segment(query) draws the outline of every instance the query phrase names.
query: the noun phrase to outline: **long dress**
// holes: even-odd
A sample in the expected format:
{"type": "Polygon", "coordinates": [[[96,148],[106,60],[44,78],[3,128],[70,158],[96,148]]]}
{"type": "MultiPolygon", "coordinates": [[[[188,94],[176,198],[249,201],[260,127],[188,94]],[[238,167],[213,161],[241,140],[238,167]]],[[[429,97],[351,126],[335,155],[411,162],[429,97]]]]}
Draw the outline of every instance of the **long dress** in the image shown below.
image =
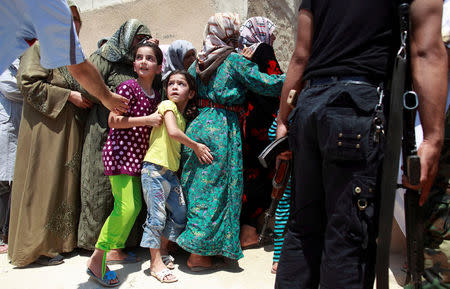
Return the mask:
{"type": "MultiPolygon", "coordinates": [[[[227,109],[211,107],[199,108],[200,113],[189,126],[186,133],[192,139],[208,146],[214,158],[213,164],[207,165],[201,165],[193,151],[185,146],[183,153],[184,166],[181,179],[183,190],[187,198],[187,225],[185,231],[177,238],[177,243],[186,250],[192,253],[209,256],[219,255],[234,259],[243,257],[239,240],[239,219],[242,199],[243,185],[242,162],[242,151],[240,127],[237,113],[227,109]]],[[[247,89],[266,96],[276,96],[280,94],[284,79],[284,75],[269,75],[260,73],[256,64],[235,53],[231,53],[217,69],[216,74],[207,85],[202,83],[195,72],[195,62],[190,69],[190,73],[195,76],[198,86],[198,97],[208,99],[214,103],[231,106],[236,105],[243,105],[247,89]]]]}
{"type": "Polygon", "coordinates": [[[70,91],[75,89],[66,80],[64,72],[68,73],[64,68],[51,70],[41,67],[39,42],[35,43],[22,57],[18,73],[18,85],[24,97],[22,118],[18,138],[18,143],[12,192],[8,255],[13,265],[21,267],[33,263],[40,255],[55,257],[58,253],[71,251],[76,247],[77,229],[79,212],[80,178],[80,165],[82,144],[84,112],[68,101],[70,91]]]}
{"type": "MultiPolygon", "coordinates": [[[[272,181],[273,169],[267,169],[262,167],[258,160],[258,156],[270,142],[268,136],[268,131],[278,110],[279,102],[279,97],[264,97],[249,90],[246,97],[248,101],[248,106],[245,120],[242,125],[243,129],[243,163],[244,185],[244,193],[243,204],[241,214],[241,225],[246,224],[257,228],[260,217],[263,213],[270,205],[271,201],[272,181]]],[[[256,49],[251,60],[257,64],[260,71],[269,74],[282,74],[272,46],[262,42],[256,49]]]]}

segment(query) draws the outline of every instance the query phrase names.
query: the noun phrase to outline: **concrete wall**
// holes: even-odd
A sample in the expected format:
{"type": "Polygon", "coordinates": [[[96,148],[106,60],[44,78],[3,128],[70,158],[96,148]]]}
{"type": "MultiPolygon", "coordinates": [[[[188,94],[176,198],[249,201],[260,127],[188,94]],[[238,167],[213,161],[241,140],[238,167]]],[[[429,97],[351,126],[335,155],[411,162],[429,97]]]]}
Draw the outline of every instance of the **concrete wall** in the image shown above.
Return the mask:
{"type": "Polygon", "coordinates": [[[152,35],[160,40],[160,44],[169,44],[176,39],[184,39],[192,42],[196,48],[200,49],[202,45],[204,28],[208,18],[216,12],[236,12],[240,14],[242,22],[249,17],[258,15],[268,17],[277,25],[275,46],[275,50],[283,68],[285,70],[293,48],[295,31],[296,15],[299,0],[281,0],[277,1],[265,0],[189,0],[185,1],[175,0],[75,0],[79,6],[83,23],[80,35],[80,39],[85,52],[88,56],[97,49],[96,44],[99,39],[106,36],[111,36],[127,19],[136,18],[144,22],[152,30],[152,35]]]}

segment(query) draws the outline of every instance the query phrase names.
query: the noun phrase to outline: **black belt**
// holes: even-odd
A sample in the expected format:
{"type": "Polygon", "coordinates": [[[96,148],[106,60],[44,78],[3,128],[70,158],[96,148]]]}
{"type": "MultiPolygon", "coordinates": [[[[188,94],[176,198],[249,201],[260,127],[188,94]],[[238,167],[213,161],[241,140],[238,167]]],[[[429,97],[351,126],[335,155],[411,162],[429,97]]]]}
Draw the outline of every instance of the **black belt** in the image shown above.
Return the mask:
{"type": "Polygon", "coordinates": [[[367,77],[363,76],[328,76],[324,77],[318,77],[312,78],[307,80],[305,84],[305,88],[308,88],[312,86],[328,85],[340,82],[344,83],[359,84],[378,86],[380,83],[380,81],[376,81],[367,77]]]}

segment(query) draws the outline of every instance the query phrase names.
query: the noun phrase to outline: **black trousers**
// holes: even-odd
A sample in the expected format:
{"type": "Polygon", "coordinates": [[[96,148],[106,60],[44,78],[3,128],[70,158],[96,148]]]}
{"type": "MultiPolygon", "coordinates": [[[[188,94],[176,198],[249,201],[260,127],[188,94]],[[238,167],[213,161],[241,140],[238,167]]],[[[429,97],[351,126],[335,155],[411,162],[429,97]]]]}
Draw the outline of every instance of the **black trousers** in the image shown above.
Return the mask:
{"type": "Polygon", "coordinates": [[[10,205],[11,203],[11,189],[12,187],[11,182],[5,181],[0,181],[0,238],[7,238],[9,230],[10,205]]]}
{"type": "Polygon", "coordinates": [[[303,90],[299,98],[297,106],[290,115],[289,140],[293,155],[291,218],[281,254],[274,288],[281,289],[312,288],[349,289],[373,288],[375,260],[379,195],[379,187],[378,182],[383,154],[384,138],[374,139],[374,109],[378,101],[377,86],[336,81],[328,84],[312,86],[303,90]]]}

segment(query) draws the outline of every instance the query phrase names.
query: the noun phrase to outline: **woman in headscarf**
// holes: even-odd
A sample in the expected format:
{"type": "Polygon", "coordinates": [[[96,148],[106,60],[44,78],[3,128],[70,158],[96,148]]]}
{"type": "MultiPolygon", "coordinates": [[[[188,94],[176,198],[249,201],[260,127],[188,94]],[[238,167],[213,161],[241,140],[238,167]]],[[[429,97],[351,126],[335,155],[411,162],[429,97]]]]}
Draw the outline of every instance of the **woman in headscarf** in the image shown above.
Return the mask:
{"type": "MultiPolygon", "coordinates": [[[[279,104],[279,97],[264,97],[256,93],[249,91],[247,95],[247,103],[245,120],[242,125],[243,137],[244,197],[241,218],[241,224],[240,241],[243,249],[258,245],[258,236],[256,228],[261,225],[258,221],[262,219],[263,213],[269,206],[271,201],[271,171],[262,167],[259,162],[257,157],[270,142],[268,138],[268,130],[277,112],[279,104]]],[[[252,17],[245,22],[240,29],[239,44],[239,50],[245,47],[252,52],[250,60],[258,65],[260,71],[270,74],[280,74],[282,73],[274,53],[273,44],[275,38],[274,34],[275,26],[272,21],[264,17],[252,17]]]]}
{"type": "Polygon", "coordinates": [[[239,28],[239,15],[229,13],[217,13],[209,19],[204,35],[204,44],[196,62],[189,68],[189,72],[196,78],[198,89],[198,98],[199,114],[192,122],[186,132],[189,137],[208,146],[214,158],[213,164],[201,165],[193,151],[185,148],[182,156],[185,161],[181,181],[187,200],[187,225],[185,230],[176,241],[180,246],[191,253],[187,264],[190,269],[196,271],[213,267],[211,256],[222,256],[236,260],[243,257],[239,241],[239,219],[243,189],[241,136],[239,122],[239,116],[244,108],[245,96],[248,90],[268,96],[276,96],[280,94],[285,76],[269,75],[260,72],[256,64],[234,52],[238,44],[239,28]]]}
{"type": "MultiPolygon", "coordinates": [[[[102,149],[109,133],[108,120],[109,110],[97,101],[93,106],[88,117],[85,130],[85,142],[83,147],[81,171],[81,211],[78,234],[78,247],[90,250],[94,250],[102,225],[112,210],[114,202],[108,177],[104,173],[104,168],[102,160],[102,149]]],[[[125,81],[136,77],[133,67],[134,58],[132,51],[135,45],[140,41],[151,38],[151,33],[147,26],[137,19],[130,19],[123,24],[107,42],[91,55],[90,60],[98,69],[108,87],[114,92],[119,84],[125,81]]],[[[118,261],[131,262],[136,261],[136,256],[128,255],[119,250],[109,250],[107,261],[118,261]]],[[[140,237],[138,233],[137,225],[135,225],[128,239],[127,246],[135,246],[139,244],[140,237]]],[[[156,39],[150,40],[157,43],[156,39]]]]}
{"type": "MultiPolygon", "coordinates": [[[[63,262],[59,253],[72,251],[76,247],[77,229],[79,213],[80,175],[80,168],[84,121],[86,117],[86,109],[93,104],[87,99],[80,86],[71,76],[66,67],[51,70],[43,68],[40,63],[40,44],[37,42],[22,56],[17,76],[17,84],[23,95],[23,112],[19,132],[11,204],[11,211],[8,254],[12,264],[21,267],[36,261],[46,265],[55,265],[63,262]]],[[[77,33],[81,26],[80,16],[76,6],[68,1],[71,9],[77,33]]]]}
{"type": "Polygon", "coordinates": [[[191,42],[184,40],[177,40],[171,43],[164,55],[165,62],[163,64],[163,73],[162,79],[165,80],[168,75],[173,71],[178,70],[187,70],[190,66],[196,59],[196,50],[193,46],[191,42]]]}

